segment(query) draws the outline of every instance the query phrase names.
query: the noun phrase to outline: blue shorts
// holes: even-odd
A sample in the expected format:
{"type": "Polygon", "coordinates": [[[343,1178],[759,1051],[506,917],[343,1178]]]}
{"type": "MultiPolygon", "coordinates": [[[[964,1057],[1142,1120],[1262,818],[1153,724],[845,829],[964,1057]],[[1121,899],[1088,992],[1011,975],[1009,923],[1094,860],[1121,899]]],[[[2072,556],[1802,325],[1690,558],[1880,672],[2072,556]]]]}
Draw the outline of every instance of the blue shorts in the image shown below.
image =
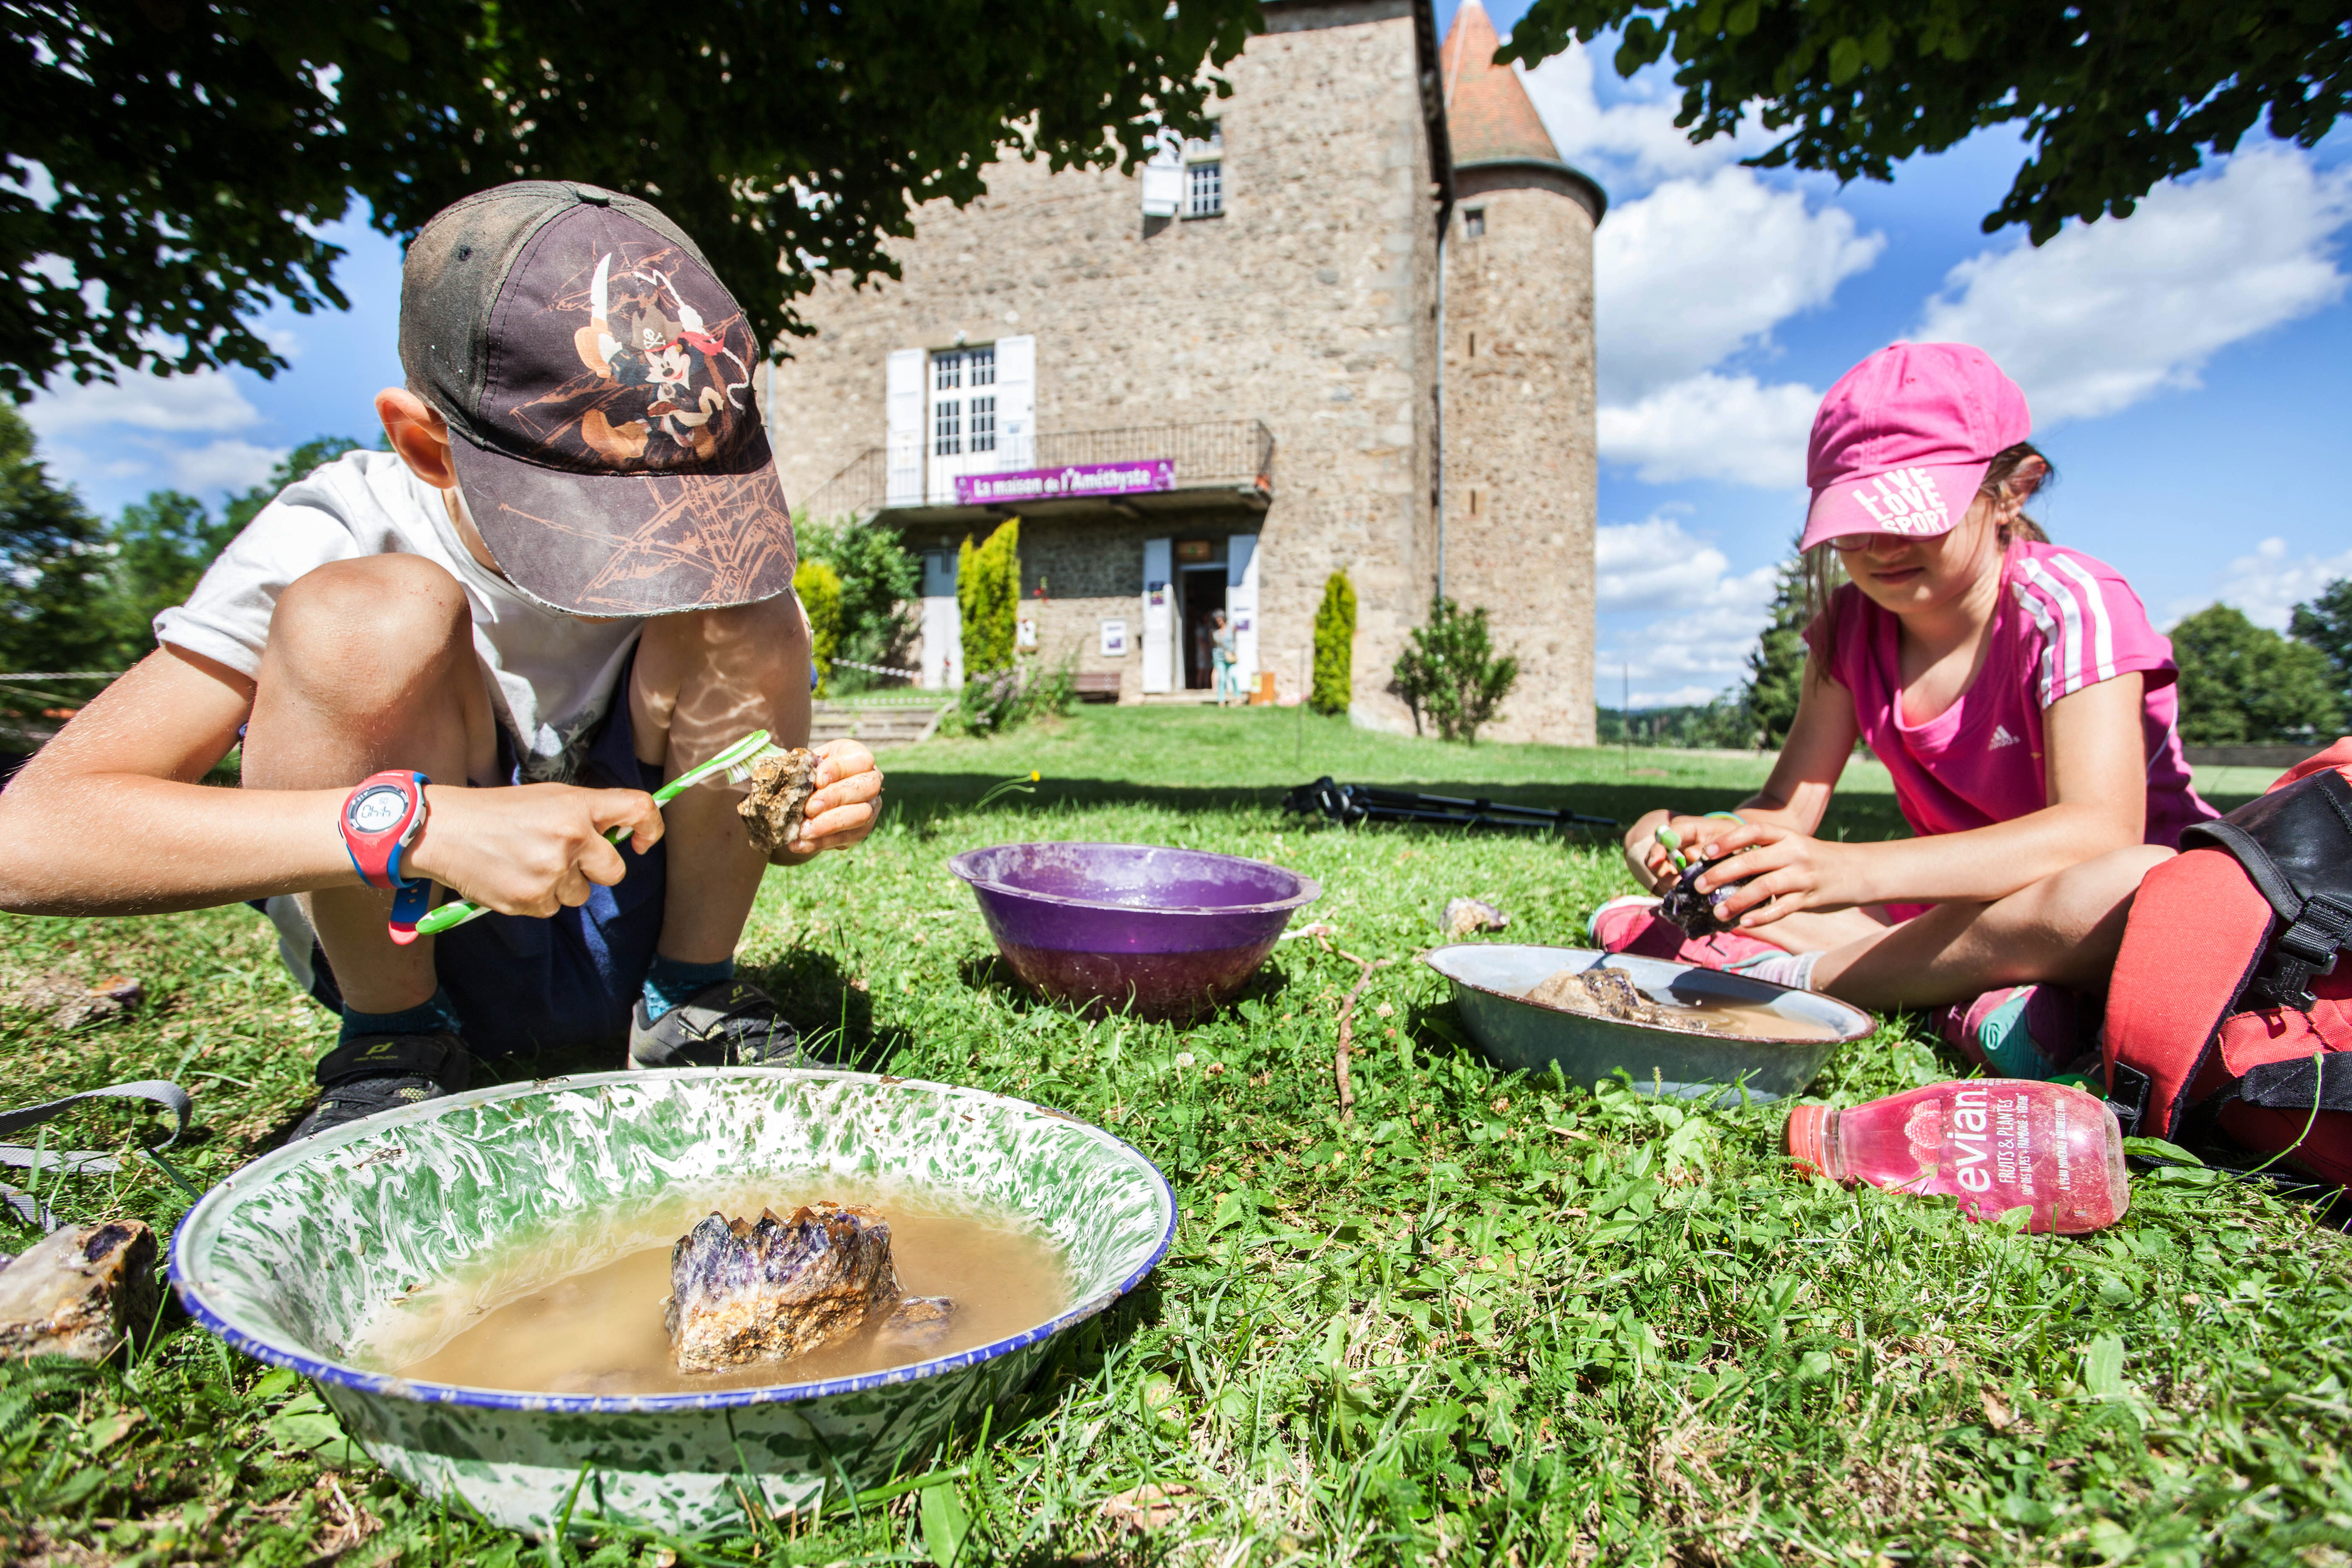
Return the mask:
{"type": "MultiPolygon", "coordinates": [[[[596,887],[587,903],[545,919],[490,913],[435,939],[437,978],[458,1013],[468,1049],[484,1058],[625,1047],[632,1015],[654,957],[664,912],[666,843],[638,856],[625,844],[619,848],[628,872],[615,887],[596,887]]],[[[585,757],[577,783],[587,787],[658,788],[663,769],[636,760],[627,697],[632,662],[624,666],[611,708],[585,757]]],[[[280,928],[280,955],[294,976],[320,1003],[340,1014],[341,994],[293,899],[268,900],[265,910],[280,928]]],[[[512,784],[522,783],[511,742],[500,728],[498,765],[512,784]]]]}

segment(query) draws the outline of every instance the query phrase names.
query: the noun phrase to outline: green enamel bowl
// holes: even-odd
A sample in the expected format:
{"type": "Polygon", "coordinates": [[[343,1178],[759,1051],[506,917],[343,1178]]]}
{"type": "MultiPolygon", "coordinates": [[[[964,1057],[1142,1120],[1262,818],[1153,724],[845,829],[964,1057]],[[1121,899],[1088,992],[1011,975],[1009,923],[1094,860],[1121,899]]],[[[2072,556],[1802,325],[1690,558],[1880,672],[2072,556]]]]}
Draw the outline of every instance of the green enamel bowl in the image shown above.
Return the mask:
{"type": "Polygon", "coordinates": [[[1039,1370],[1056,1338],[1137,1286],[1167,1252],[1178,1216],[1172,1189],[1148,1159],[1108,1132],[1046,1108],[970,1089],[840,1072],[740,1068],[611,1073],[499,1086],[376,1116],[273,1152],[213,1188],[177,1227],[170,1257],[173,1284],[193,1316],[240,1351],[311,1378],[350,1434],[385,1468],[430,1497],[457,1498],[494,1523],[543,1536],[565,1512],[679,1534],[743,1525],[746,1492],[776,1513],[885,1482],[924,1458],[933,1439],[1017,1393],[1039,1370]],[[757,1388],[635,1397],[527,1394],[405,1380],[368,1363],[385,1315],[427,1281],[467,1281],[483,1307],[631,1247],[673,1239],[682,1208],[714,1194],[808,1185],[831,1181],[849,1194],[902,1188],[1025,1226],[1058,1247],[1069,1275],[1069,1310],[1012,1338],[874,1374],[757,1388]]]}

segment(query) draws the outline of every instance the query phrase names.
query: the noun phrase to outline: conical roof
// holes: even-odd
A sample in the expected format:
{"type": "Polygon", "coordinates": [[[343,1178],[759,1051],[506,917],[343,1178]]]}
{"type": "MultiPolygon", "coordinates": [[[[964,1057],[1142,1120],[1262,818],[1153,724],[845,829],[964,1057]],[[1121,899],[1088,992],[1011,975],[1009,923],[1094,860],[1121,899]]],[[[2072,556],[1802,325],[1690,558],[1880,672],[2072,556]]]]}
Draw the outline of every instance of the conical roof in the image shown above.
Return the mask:
{"type": "Polygon", "coordinates": [[[1517,74],[1509,66],[1492,61],[1500,42],[1490,18],[1477,0],[1463,0],[1441,50],[1440,63],[1454,161],[1457,168],[1493,161],[1535,159],[1557,163],[1560,157],[1517,74]]]}

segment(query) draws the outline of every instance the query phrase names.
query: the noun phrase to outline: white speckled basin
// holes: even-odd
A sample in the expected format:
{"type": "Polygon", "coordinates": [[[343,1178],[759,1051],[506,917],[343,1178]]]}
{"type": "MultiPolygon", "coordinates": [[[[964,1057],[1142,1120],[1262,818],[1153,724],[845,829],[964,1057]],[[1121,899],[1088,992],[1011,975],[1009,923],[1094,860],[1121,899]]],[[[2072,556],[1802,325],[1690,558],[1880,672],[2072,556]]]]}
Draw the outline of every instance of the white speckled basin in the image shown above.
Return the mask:
{"type": "Polygon", "coordinates": [[[311,1377],[347,1429],[381,1465],[429,1496],[457,1496],[499,1525],[543,1535],[576,1492],[573,1512],[681,1534],[744,1522],[740,1485],[775,1512],[885,1481],[953,1423],[969,1426],[1036,1373],[1055,1338],[1135,1287],[1166,1253],[1177,1219],[1173,1191],[1148,1159],[1111,1134],[1055,1111],[976,1089],[827,1071],[739,1068],[608,1073],[485,1089],[374,1118],[272,1152],[210,1191],[173,1236],[170,1278],[192,1315],[243,1352],[311,1377]],[[1070,1275],[1071,1308],[1013,1339],[859,1377],[709,1393],[627,1397],[523,1394],[410,1381],[361,1365],[353,1343],[417,1282],[448,1279],[526,1245],[561,1250],[686,1192],[767,1182],[804,1188],[813,1179],[864,1189],[901,1184],[1027,1223],[1059,1247],[1070,1275]]]}

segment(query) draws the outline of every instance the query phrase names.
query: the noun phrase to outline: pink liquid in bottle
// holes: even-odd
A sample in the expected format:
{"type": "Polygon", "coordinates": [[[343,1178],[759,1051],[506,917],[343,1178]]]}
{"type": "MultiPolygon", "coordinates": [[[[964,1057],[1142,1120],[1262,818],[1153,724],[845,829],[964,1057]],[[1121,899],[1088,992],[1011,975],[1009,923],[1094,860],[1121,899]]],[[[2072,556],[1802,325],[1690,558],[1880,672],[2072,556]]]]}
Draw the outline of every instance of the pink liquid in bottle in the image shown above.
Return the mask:
{"type": "Polygon", "coordinates": [[[1955,1197],[1972,1219],[1990,1219],[2020,1205],[2031,1209],[2031,1231],[2082,1234],[2113,1224],[2128,1209],[2128,1187],[2120,1129],[2102,1100],[2073,1087],[2026,1079],[1974,1079],[1940,1083],[1842,1110],[1810,1104],[1792,1110],[1786,1132],[1790,1153],[1801,1169],[1818,1171],[1841,1183],[1866,1182],[1882,1188],[1955,1197]]]}

